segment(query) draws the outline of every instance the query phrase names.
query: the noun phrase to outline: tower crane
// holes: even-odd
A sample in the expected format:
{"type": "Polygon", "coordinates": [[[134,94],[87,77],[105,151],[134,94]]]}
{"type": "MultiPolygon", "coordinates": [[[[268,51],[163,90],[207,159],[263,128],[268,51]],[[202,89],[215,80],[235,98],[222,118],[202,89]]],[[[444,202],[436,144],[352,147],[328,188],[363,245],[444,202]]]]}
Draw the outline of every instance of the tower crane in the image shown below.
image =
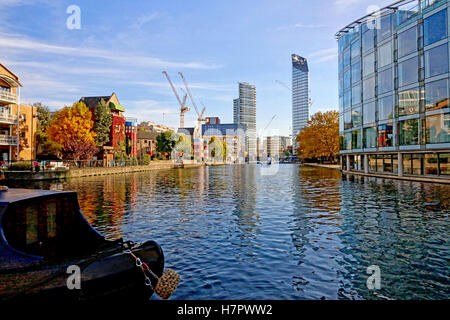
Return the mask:
{"type": "Polygon", "coordinates": [[[198,117],[198,127],[200,131],[202,130],[201,126],[203,121],[205,121],[204,117],[203,119],[206,109],[205,105],[201,113],[199,111],[194,100],[190,90],[186,81],[182,73],[180,72],[178,72],[178,73],[182,79],[187,92],[194,107],[198,117]]]}
{"type": "Polygon", "coordinates": [[[186,106],[187,97],[186,93],[185,96],[184,94],[183,101],[181,101],[179,96],[167,72],[165,71],[161,72],[165,75],[177,100],[180,106],[180,128],[184,128],[184,123],[185,113],[190,111],[190,108],[186,106]]]}

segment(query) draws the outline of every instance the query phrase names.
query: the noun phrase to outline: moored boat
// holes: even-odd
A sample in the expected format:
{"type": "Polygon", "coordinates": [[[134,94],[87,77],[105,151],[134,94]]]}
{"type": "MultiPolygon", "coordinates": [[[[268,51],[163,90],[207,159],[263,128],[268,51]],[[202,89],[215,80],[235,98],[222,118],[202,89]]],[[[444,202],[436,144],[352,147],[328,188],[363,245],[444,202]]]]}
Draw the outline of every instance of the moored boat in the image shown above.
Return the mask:
{"type": "Polygon", "coordinates": [[[0,192],[0,302],[24,300],[43,301],[48,299],[68,301],[76,301],[118,298],[128,300],[147,300],[155,291],[163,291],[163,297],[168,298],[178,284],[179,278],[173,271],[169,272],[170,279],[164,279],[164,254],[159,244],[153,241],[138,244],[120,239],[115,241],[107,240],[90,225],[81,212],[75,192],[67,192],[21,189],[6,189],[0,192]]]}

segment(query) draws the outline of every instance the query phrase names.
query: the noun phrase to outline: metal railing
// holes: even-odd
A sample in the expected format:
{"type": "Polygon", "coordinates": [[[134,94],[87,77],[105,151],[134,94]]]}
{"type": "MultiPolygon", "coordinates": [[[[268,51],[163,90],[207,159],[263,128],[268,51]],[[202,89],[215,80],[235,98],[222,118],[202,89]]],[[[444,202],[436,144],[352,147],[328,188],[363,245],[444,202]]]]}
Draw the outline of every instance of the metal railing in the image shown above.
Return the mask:
{"type": "Polygon", "coordinates": [[[17,115],[11,115],[7,113],[0,113],[0,122],[4,122],[8,123],[15,124],[17,123],[17,119],[18,119],[17,115]]]}
{"type": "MultiPolygon", "coordinates": [[[[6,161],[0,161],[0,169],[11,171],[30,171],[34,172],[55,171],[65,171],[73,169],[96,168],[125,167],[149,165],[149,163],[139,159],[133,159],[131,160],[116,160],[107,162],[103,160],[46,160],[42,161],[34,160],[6,161]]],[[[158,161],[151,161],[150,164],[160,162],[158,161]]]]}
{"type": "Polygon", "coordinates": [[[17,103],[17,96],[14,94],[7,90],[0,89],[0,101],[4,101],[10,103],[17,103]]]}
{"type": "Polygon", "coordinates": [[[4,135],[0,135],[0,145],[16,145],[17,143],[17,136],[4,135]]]}

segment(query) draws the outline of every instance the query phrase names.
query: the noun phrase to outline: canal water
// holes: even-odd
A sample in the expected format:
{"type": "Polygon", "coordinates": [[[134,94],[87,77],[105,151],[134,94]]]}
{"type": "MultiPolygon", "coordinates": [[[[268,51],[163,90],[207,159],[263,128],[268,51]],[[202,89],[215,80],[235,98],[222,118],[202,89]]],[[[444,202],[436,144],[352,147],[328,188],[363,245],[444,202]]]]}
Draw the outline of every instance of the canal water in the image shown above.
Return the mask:
{"type": "Polygon", "coordinates": [[[291,165],[269,168],[256,165],[237,165],[173,170],[73,179],[66,182],[40,182],[26,187],[78,191],[81,208],[86,217],[98,230],[112,239],[121,237],[135,241],[156,240],[163,246],[166,258],[166,266],[179,272],[182,280],[172,299],[446,299],[450,298],[449,230],[450,214],[450,186],[341,175],[340,171],[291,165]],[[369,290],[367,284],[369,266],[378,266],[380,271],[380,289],[369,290]]]}

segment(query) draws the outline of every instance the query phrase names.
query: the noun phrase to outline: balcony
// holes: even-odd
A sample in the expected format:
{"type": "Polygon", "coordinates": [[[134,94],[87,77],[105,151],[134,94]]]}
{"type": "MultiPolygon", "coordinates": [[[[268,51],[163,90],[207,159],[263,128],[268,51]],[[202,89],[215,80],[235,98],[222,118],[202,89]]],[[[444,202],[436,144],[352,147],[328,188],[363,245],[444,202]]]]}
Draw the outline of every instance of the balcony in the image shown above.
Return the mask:
{"type": "Polygon", "coordinates": [[[17,102],[17,96],[9,91],[10,90],[6,90],[0,89],[0,105],[1,103],[12,104],[16,104],[17,102]]]}
{"type": "Polygon", "coordinates": [[[0,145],[17,145],[17,138],[16,136],[4,135],[0,135],[0,145]]]}
{"type": "Polygon", "coordinates": [[[17,124],[17,116],[15,115],[10,115],[9,113],[1,112],[0,113],[0,123],[13,124],[17,124]]]}

